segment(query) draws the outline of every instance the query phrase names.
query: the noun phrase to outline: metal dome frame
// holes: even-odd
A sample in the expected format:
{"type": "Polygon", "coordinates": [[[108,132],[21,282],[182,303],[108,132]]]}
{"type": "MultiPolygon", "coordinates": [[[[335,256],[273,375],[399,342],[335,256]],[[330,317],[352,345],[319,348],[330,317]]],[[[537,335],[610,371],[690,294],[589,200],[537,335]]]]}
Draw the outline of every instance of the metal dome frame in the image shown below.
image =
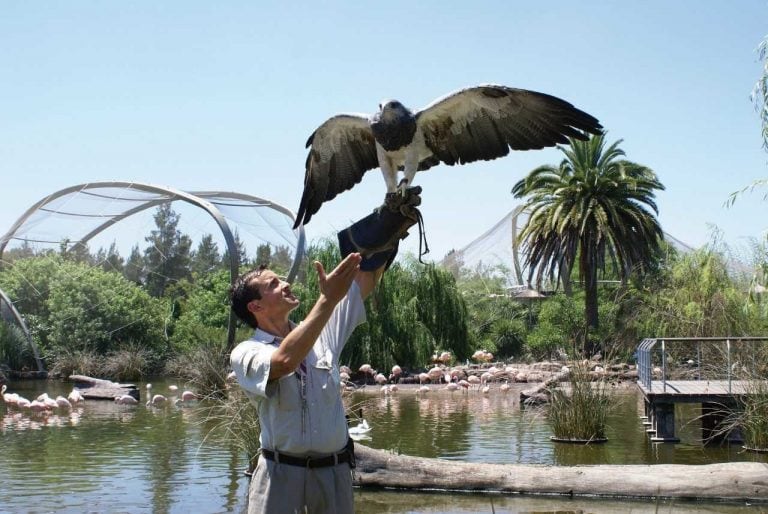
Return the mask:
{"type": "MultiPolygon", "coordinates": [[[[233,284],[239,273],[239,260],[233,235],[225,218],[215,204],[215,198],[229,198],[253,203],[254,205],[268,207],[284,214],[293,221],[297,218],[292,211],[276,203],[254,196],[241,193],[221,191],[200,191],[186,192],[165,186],[134,182],[118,181],[107,181],[80,184],[68,187],[51,194],[34,204],[16,221],[8,232],[0,238],[0,261],[6,247],[20,227],[36,212],[46,205],[57,199],[72,193],[85,191],[90,189],[115,188],[134,189],[149,193],[164,195],[164,197],[151,199],[118,215],[112,216],[73,244],[85,245],[88,241],[103,231],[130,216],[156,206],[181,200],[203,209],[213,218],[221,231],[226,242],[229,255],[230,280],[233,284]]],[[[292,281],[298,272],[300,262],[305,250],[306,240],[304,227],[300,226],[295,231],[297,235],[297,243],[293,261],[287,280],[292,281]]],[[[232,346],[234,341],[236,322],[235,314],[230,310],[227,339],[228,347],[232,346]]]]}
{"type": "Polygon", "coordinates": [[[0,301],[3,301],[9,308],[11,313],[20,326],[26,338],[32,349],[37,366],[39,372],[44,372],[45,370],[39,351],[24,320],[7,295],[1,288],[0,290],[0,301]]]}

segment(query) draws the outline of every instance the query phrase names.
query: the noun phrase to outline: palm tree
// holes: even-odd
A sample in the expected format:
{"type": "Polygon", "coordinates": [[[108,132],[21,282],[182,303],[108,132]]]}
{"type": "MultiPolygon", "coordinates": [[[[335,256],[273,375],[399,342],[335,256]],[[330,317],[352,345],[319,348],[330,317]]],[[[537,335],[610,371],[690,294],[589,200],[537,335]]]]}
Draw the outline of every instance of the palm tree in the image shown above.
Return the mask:
{"type": "Polygon", "coordinates": [[[538,271],[536,282],[540,284],[543,276],[566,285],[572,269],[577,265],[579,278],[584,285],[586,326],[584,350],[590,352],[587,333],[598,327],[597,277],[608,259],[624,283],[633,269],[641,268],[655,258],[663,234],[656,217],[655,190],[665,189],[650,168],[622,159],[624,152],[618,147],[620,140],[605,148],[604,135],[599,135],[584,141],[569,138],[570,147],[558,147],[566,156],[559,166],[545,165],[533,170],[515,185],[512,191],[516,198],[527,196],[526,206],[530,209],[530,216],[521,233],[521,240],[527,249],[526,265],[530,268],[529,282],[538,271]]]}

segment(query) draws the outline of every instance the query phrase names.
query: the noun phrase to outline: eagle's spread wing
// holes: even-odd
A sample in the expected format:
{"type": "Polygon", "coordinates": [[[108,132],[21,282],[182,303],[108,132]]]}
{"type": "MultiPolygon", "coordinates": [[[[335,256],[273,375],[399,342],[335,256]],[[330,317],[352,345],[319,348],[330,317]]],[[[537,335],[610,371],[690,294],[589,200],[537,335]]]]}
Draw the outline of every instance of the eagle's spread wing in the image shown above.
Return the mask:
{"type": "Polygon", "coordinates": [[[342,114],[333,117],[324,122],[309,138],[306,145],[310,150],[306,160],[306,167],[304,188],[294,228],[307,223],[319,209],[323,202],[333,199],[336,195],[351,188],[361,181],[363,174],[368,170],[378,167],[378,162],[374,137],[370,128],[368,117],[364,115],[342,114]]]}
{"type": "Polygon", "coordinates": [[[596,118],[576,108],[564,100],[542,93],[493,85],[485,85],[460,90],[439,99],[417,113],[417,123],[424,136],[425,144],[439,160],[449,165],[460,164],[481,160],[490,160],[507,155],[510,149],[517,150],[538,149],[568,143],[566,136],[584,140],[588,138],[582,131],[599,134],[602,127],[596,118]]]}

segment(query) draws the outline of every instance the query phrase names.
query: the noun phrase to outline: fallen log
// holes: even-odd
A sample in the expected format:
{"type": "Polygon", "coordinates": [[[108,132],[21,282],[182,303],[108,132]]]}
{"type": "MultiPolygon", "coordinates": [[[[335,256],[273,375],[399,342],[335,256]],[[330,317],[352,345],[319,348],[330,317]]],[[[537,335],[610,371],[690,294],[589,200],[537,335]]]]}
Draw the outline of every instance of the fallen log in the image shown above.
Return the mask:
{"type": "Polygon", "coordinates": [[[70,375],[68,380],[76,382],[74,388],[79,391],[85,399],[90,399],[113,400],[123,395],[130,395],[138,401],[140,400],[140,394],[138,388],[135,384],[123,384],[117,383],[107,380],[94,378],[82,375],[70,375]]]}
{"type": "Polygon", "coordinates": [[[521,405],[526,404],[537,404],[548,403],[550,398],[549,387],[557,383],[567,380],[570,374],[570,370],[565,371],[561,371],[552,376],[548,379],[532,388],[521,391],[520,396],[521,405]]]}
{"type": "Polygon", "coordinates": [[[509,465],[458,462],[398,455],[388,451],[373,449],[357,443],[356,448],[357,466],[353,473],[356,486],[417,490],[480,491],[514,494],[536,494],[574,496],[591,496],[625,498],[672,498],[694,500],[768,502],[768,463],[740,462],[700,465],[605,465],[559,466],[515,464],[509,465]]]}

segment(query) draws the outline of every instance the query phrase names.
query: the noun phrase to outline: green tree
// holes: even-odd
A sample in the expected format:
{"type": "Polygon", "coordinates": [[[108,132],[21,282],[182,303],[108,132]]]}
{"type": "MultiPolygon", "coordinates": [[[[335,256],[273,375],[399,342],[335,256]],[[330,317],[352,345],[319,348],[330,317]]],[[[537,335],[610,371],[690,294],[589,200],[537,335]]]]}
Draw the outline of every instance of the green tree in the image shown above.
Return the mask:
{"type": "Polygon", "coordinates": [[[606,148],[604,136],[592,136],[588,141],[569,139],[571,147],[558,147],[566,155],[559,166],[546,165],[536,168],[515,185],[512,191],[516,198],[527,197],[526,203],[531,213],[520,237],[527,249],[526,265],[530,268],[529,280],[537,273],[537,284],[545,275],[559,282],[574,266],[585,289],[585,315],[586,327],[583,350],[589,353],[594,350],[588,342],[587,332],[599,328],[597,279],[608,261],[624,282],[633,270],[642,268],[655,259],[663,234],[656,217],[655,191],[665,189],[650,168],[622,159],[624,153],[619,147],[620,139],[606,148]]]}
{"type": "MultiPolygon", "coordinates": [[[[424,366],[428,364],[430,356],[438,349],[451,351],[457,358],[463,360],[471,354],[470,338],[467,326],[468,320],[467,308],[450,272],[421,264],[410,258],[404,263],[396,262],[384,275],[380,283],[366,302],[367,323],[360,326],[354,331],[341,356],[341,361],[354,367],[366,362],[384,371],[395,364],[408,367],[424,366]]],[[[335,242],[324,241],[310,247],[307,252],[307,268],[304,283],[294,285],[292,289],[301,299],[300,307],[291,315],[294,320],[303,319],[318,297],[317,276],[311,263],[316,260],[322,262],[326,270],[332,269],[341,259],[335,242]]]]}
{"type": "MultiPolygon", "coordinates": [[[[239,236],[239,232],[236,228],[233,235],[236,257],[237,256],[239,266],[247,266],[249,263],[247,257],[247,251],[245,245],[239,236]]],[[[230,253],[229,248],[226,248],[222,257],[222,266],[229,270],[230,262],[230,253]]],[[[256,265],[261,264],[257,262],[256,265]]]]}
{"type": "Polygon", "coordinates": [[[185,278],[191,278],[190,269],[190,251],[192,242],[189,236],[182,234],[177,228],[181,217],[172,208],[171,203],[166,203],[158,208],[154,216],[156,227],[145,240],[149,245],[144,252],[144,261],[146,273],[145,286],[152,296],[159,297],[163,295],[169,284],[185,278]]]}
{"type": "Polygon", "coordinates": [[[145,277],[144,262],[144,258],[138,244],[133,246],[131,253],[123,269],[123,274],[126,279],[136,284],[143,284],[145,277]]]}
{"type": "Polygon", "coordinates": [[[221,256],[218,247],[211,234],[207,234],[202,237],[198,246],[191,256],[191,268],[194,275],[201,276],[214,270],[221,265],[221,256]]]}

